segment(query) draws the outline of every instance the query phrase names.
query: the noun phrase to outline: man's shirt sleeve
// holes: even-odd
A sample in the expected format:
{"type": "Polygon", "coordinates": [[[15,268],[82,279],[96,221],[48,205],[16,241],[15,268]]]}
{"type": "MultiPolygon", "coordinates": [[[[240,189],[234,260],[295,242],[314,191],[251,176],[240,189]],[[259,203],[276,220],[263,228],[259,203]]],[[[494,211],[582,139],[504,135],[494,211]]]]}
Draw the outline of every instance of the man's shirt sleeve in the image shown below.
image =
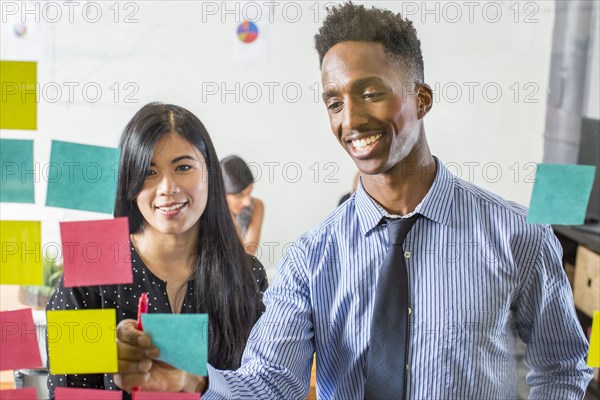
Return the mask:
{"type": "Polygon", "coordinates": [[[526,380],[531,386],[530,399],[582,399],[593,372],[584,363],[589,347],[576,315],[572,292],[562,266],[562,252],[560,244],[549,226],[544,226],[536,256],[527,275],[516,310],[518,331],[520,336],[527,346],[524,362],[532,369],[526,380]]]}
{"type": "Polygon", "coordinates": [[[278,276],[274,284],[266,291],[264,299],[266,310],[251,332],[242,360],[242,366],[236,371],[220,371],[208,366],[209,387],[202,398],[207,400],[220,399],[294,399],[305,398],[309,390],[311,369],[314,351],[312,311],[309,288],[306,274],[301,267],[302,253],[295,244],[288,251],[281,261],[278,268],[278,276]]]}

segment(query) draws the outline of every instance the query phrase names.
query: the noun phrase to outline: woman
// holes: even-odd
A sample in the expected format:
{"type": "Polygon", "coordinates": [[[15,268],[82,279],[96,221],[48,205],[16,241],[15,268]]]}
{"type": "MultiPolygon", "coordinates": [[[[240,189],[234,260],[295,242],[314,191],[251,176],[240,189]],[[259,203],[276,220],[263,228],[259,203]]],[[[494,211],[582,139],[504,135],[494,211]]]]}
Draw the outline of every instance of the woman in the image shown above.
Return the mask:
{"type": "Polygon", "coordinates": [[[250,169],[244,161],[238,156],[232,155],[221,160],[220,162],[225,184],[225,188],[227,195],[227,200],[232,217],[235,223],[247,253],[254,256],[258,248],[261,230],[264,214],[264,205],[262,201],[256,198],[251,197],[251,193],[253,189],[254,178],[250,169]]]}
{"type": "MultiPolygon", "coordinates": [[[[142,292],[149,293],[149,313],[209,313],[209,362],[219,368],[232,369],[238,368],[249,332],[263,310],[262,293],[267,287],[266,274],[258,260],[245,254],[229,212],[217,156],[207,131],[197,117],[181,107],[153,102],[143,107],[127,125],[120,140],[121,156],[115,216],[128,216],[129,222],[134,283],[130,285],[119,285],[71,288],[64,288],[62,279],[48,303],[47,310],[83,308],[116,308],[118,324],[132,320],[137,316],[137,300],[142,292]]],[[[118,389],[111,375],[50,375],[49,388],[52,397],[56,386],[118,389]]],[[[148,366],[154,373],[169,373],[175,369],[158,361],[148,366]]],[[[119,357],[123,350],[119,343],[119,357]]]]}

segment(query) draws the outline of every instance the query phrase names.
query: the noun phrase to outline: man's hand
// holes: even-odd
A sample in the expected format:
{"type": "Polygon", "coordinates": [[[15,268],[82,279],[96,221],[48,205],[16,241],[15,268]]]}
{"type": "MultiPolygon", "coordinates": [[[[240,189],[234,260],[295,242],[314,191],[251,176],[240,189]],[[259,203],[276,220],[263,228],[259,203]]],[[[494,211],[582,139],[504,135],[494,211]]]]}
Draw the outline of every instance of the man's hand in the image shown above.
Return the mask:
{"type": "Polygon", "coordinates": [[[118,364],[119,373],[114,375],[114,383],[124,390],[130,392],[135,387],[139,387],[145,391],[176,392],[184,391],[189,392],[202,392],[207,386],[207,378],[187,373],[160,361],[156,360],[160,355],[159,349],[152,345],[150,337],[143,332],[137,329],[137,322],[131,319],[120,321],[117,328],[118,364]]]}

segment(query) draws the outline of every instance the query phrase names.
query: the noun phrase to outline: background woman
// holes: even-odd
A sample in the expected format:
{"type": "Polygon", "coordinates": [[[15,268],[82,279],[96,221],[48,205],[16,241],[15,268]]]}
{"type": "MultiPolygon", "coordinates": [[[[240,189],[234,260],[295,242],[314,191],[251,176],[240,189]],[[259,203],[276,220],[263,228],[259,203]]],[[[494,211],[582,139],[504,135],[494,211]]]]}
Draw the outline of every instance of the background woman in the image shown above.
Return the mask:
{"type": "Polygon", "coordinates": [[[240,156],[232,155],[221,160],[220,162],[225,184],[225,188],[227,195],[227,201],[231,214],[243,243],[248,254],[255,255],[259,244],[261,230],[264,214],[264,203],[259,199],[250,196],[253,189],[254,178],[250,169],[240,156]]]}

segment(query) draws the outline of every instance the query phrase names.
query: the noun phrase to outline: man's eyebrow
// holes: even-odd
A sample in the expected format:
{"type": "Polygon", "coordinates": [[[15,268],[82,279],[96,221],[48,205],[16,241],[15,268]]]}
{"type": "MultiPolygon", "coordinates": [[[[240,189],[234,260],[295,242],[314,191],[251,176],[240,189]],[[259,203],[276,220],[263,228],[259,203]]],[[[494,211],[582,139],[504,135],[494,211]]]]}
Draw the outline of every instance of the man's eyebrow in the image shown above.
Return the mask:
{"type": "Polygon", "coordinates": [[[339,93],[335,85],[328,85],[324,90],[322,94],[322,97],[324,101],[326,101],[333,97],[337,96],[339,93]]]}
{"type": "MultiPolygon", "coordinates": [[[[196,158],[190,155],[184,155],[177,157],[170,162],[173,164],[174,164],[180,161],[185,160],[198,161],[196,158]]],[[[153,162],[150,163],[151,167],[157,165],[153,162]]]]}
{"type": "MultiPolygon", "coordinates": [[[[384,80],[379,77],[375,76],[371,76],[357,80],[351,83],[351,89],[361,88],[365,86],[376,84],[385,84],[384,80]]],[[[339,91],[336,85],[331,84],[326,86],[323,92],[322,96],[324,101],[326,101],[330,98],[339,95],[339,91]]]]}
{"type": "Polygon", "coordinates": [[[384,84],[384,80],[379,77],[375,76],[371,76],[373,77],[369,77],[357,80],[353,82],[352,83],[352,88],[362,87],[367,86],[373,84],[384,84]]]}

